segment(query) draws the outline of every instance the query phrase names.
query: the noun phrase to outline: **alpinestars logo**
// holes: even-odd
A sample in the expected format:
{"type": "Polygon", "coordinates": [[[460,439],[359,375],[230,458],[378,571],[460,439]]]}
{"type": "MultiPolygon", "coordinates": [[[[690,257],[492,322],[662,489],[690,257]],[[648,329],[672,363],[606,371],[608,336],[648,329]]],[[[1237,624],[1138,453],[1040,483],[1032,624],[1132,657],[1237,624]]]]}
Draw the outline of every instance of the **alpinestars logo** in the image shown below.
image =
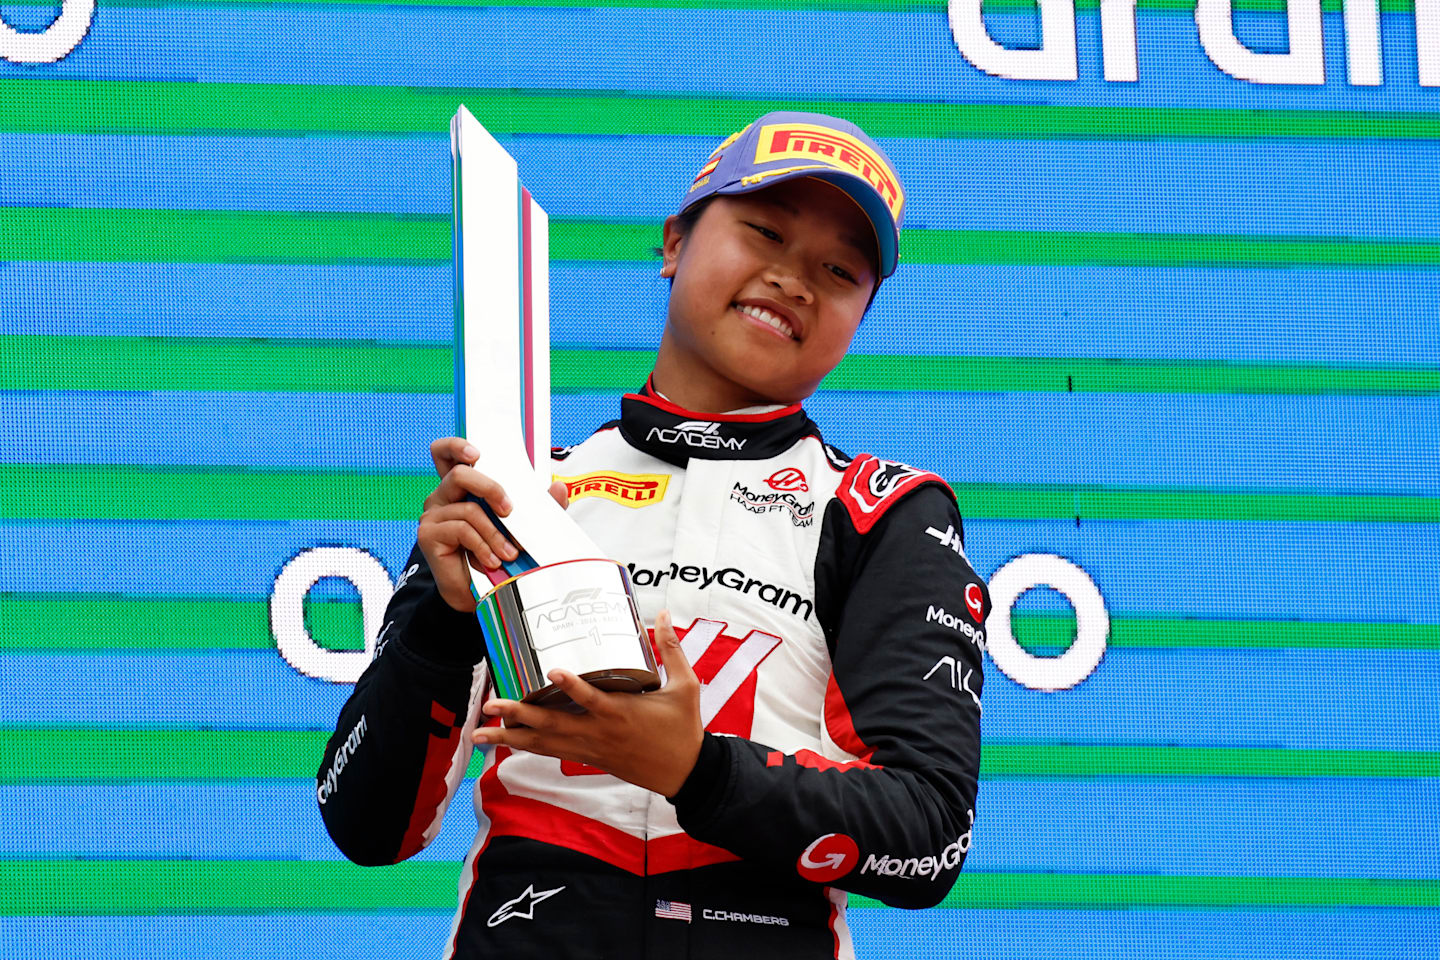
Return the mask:
{"type": "Polygon", "coordinates": [[[658,440],[663,443],[670,444],[682,443],[692,448],[741,451],[746,443],[746,439],[725,436],[722,432],[720,422],[694,420],[680,422],[674,428],[652,427],[647,436],[647,440],[658,440]]]}
{"type": "Polygon", "coordinates": [[[791,493],[785,492],[761,494],[754,493],[737,481],[732,488],[731,499],[739,504],[749,512],[761,515],[772,512],[785,513],[796,528],[812,526],[814,520],[815,500],[803,504],[791,493]]]}
{"type": "Polygon", "coordinates": [[[898,462],[879,459],[870,455],[863,455],[848,466],[838,494],[860,533],[867,533],[889,507],[914,487],[930,482],[943,482],[938,476],[898,462]]]}
{"type": "Polygon", "coordinates": [[[510,919],[517,917],[533,921],[535,905],[565,890],[564,886],[536,893],[532,884],[517,897],[501,905],[488,919],[487,926],[493,928],[510,919]]]}
{"type": "Polygon", "coordinates": [[[902,463],[884,460],[879,460],[877,466],[867,479],[867,487],[869,492],[877,501],[886,498],[908,479],[918,475],[921,471],[902,463]]]}

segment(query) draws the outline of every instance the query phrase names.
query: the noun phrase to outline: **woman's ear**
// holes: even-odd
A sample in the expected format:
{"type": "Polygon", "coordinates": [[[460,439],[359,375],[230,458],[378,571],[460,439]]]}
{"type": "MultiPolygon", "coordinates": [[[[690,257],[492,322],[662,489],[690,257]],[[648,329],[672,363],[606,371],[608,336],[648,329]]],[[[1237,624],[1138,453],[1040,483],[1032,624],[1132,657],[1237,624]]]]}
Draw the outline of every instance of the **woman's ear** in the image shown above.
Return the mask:
{"type": "Polygon", "coordinates": [[[662,259],[662,267],[660,273],[661,278],[673,278],[677,267],[681,246],[685,236],[680,226],[680,217],[671,214],[664,222],[663,229],[663,242],[660,251],[662,259]]]}

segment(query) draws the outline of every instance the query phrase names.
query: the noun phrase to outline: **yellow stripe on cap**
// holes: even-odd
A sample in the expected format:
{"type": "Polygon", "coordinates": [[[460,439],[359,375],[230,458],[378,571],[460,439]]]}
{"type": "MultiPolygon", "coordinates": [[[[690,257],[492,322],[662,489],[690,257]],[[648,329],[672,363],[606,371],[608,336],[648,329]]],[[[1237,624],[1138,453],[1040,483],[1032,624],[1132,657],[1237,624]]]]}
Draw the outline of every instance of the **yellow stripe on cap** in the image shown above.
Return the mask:
{"type": "MultiPolygon", "coordinates": [[[[888,164],[856,137],[829,127],[798,122],[766,125],[759,132],[754,163],[759,164],[788,159],[803,159],[831,169],[857,175],[867,181],[883,199],[894,218],[898,221],[904,202],[904,195],[897,176],[888,164]]],[[[765,171],[769,174],[798,170],[806,167],[792,167],[785,171],[765,171]]]]}

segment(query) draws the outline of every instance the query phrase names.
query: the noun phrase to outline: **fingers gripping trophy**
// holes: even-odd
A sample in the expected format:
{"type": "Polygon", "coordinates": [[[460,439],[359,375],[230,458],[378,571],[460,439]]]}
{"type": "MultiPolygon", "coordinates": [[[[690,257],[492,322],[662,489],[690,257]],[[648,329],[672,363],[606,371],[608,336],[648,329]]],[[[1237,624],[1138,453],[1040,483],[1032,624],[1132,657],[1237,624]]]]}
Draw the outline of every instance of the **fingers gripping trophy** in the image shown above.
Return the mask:
{"type": "Polygon", "coordinates": [[[453,167],[454,362],[457,433],[480,452],[473,466],[507,491],[512,507],[503,520],[483,501],[481,507],[502,534],[516,546],[517,556],[488,571],[467,563],[493,681],[500,696],[539,705],[576,709],[567,694],[546,679],[551,670],[564,669],[603,690],[641,692],[658,689],[660,682],[654,654],[638,611],[627,569],[603,553],[550,495],[550,402],[548,296],[548,218],[519,181],[516,162],[462,105],[450,123],[453,167]]]}

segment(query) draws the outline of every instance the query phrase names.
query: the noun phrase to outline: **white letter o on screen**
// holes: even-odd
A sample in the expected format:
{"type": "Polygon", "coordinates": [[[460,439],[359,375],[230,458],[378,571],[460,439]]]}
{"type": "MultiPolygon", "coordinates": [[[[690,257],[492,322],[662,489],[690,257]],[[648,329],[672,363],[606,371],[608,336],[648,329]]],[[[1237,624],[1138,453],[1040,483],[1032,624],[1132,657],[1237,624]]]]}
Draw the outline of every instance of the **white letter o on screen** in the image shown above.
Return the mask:
{"type": "Polygon", "coordinates": [[[90,28],[95,8],[95,0],[62,0],[60,15],[44,30],[33,32],[18,32],[0,17],[0,58],[19,63],[51,63],[61,60],[76,48],[90,28]]]}
{"type": "Polygon", "coordinates": [[[377,633],[393,588],[388,572],[378,559],[363,550],[349,547],[318,547],[305,550],[290,560],[281,570],[275,581],[270,601],[270,625],[279,653],[295,669],[306,676],[343,683],[355,683],[373,657],[377,633]],[[303,599],[319,580],[327,577],[338,577],[350,581],[360,594],[365,637],[365,649],[360,651],[330,650],[317,644],[304,625],[303,599]]]}
{"type": "Polygon", "coordinates": [[[1026,554],[1011,560],[994,573],[988,583],[993,609],[987,619],[988,653],[1003,673],[1016,682],[1030,689],[1052,691],[1072,688],[1091,674],[1102,659],[1107,643],[1110,623],[1103,597],[1087,572],[1066,558],[1050,554],[1026,554]],[[1014,604],[1023,593],[1036,586],[1049,586],[1065,595],[1076,612],[1076,636],[1070,647],[1058,657],[1038,657],[1023,649],[1013,637],[1011,615],[1014,604]]]}

